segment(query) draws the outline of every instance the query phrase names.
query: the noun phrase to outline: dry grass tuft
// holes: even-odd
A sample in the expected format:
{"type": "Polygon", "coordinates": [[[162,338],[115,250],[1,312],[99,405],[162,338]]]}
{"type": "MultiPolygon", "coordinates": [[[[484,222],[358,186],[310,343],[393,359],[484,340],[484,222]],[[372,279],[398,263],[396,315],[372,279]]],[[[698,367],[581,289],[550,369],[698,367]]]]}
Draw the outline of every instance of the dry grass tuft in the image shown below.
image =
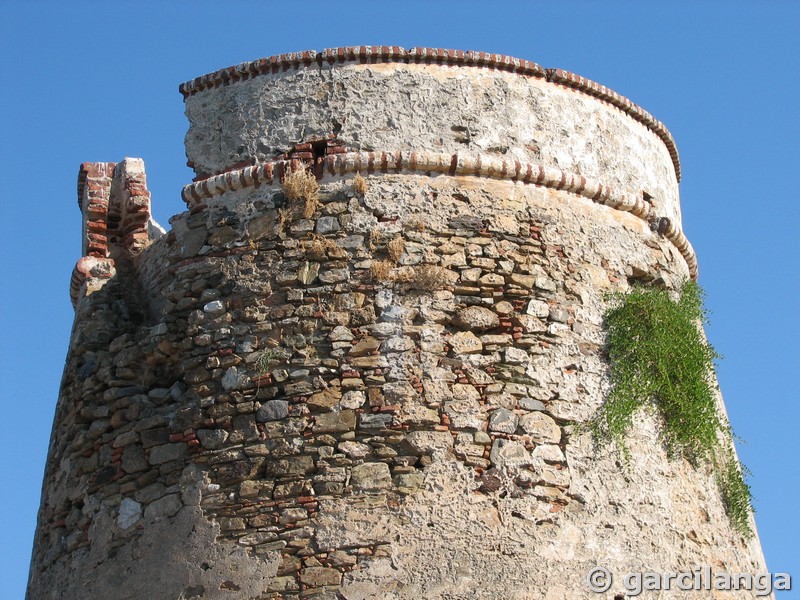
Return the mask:
{"type": "Polygon", "coordinates": [[[453,284],[451,271],[443,267],[435,265],[421,265],[414,268],[414,274],[408,283],[410,288],[416,290],[430,292],[445,289],[453,284]]]}
{"type": "Polygon", "coordinates": [[[312,232],[310,238],[302,241],[301,246],[306,256],[315,260],[324,260],[330,254],[338,254],[342,249],[332,240],[312,232]]]}
{"type": "Polygon", "coordinates": [[[380,236],[377,229],[371,229],[369,235],[367,243],[367,248],[372,252],[376,251],[378,241],[380,236]]]}
{"type": "Polygon", "coordinates": [[[359,174],[361,173],[356,173],[352,183],[353,190],[358,194],[363,196],[368,190],[368,184],[366,179],[359,174]]]}
{"type": "Polygon", "coordinates": [[[370,268],[370,273],[373,280],[380,282],[388,282],[392,280],[391,275],[391,271],[393,267],[392,263],[390,261],[382,260],[380,261],[373,261],[370,268]]]}
{"type": "Polygon", "coordinates": [[[387,248],[388,255],[389,259],[395,263],[397,263],[402,255],[405,249],[405,242],[402,237],[398,235],[388,243],[387,248]]]}
{"type": "Polygon", "coordinates": [[[313,173],[308,168],[304,168],[288,173],[284,176],[283,185],[284,192],[288,200],[293,203],[302,202],[302,209],[301,213],[303,218],[307,219],[311,218],[319,207],[319,186],[313,173]]]}

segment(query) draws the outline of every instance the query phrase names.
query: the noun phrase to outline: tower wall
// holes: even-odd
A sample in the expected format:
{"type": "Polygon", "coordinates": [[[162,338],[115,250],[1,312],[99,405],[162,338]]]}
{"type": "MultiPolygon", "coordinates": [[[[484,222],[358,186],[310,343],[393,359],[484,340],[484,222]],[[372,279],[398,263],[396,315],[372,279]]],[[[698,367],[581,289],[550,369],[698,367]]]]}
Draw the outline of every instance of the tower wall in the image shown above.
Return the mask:
{"type": "MultiPolygon", "coordinates": [[[[596,413],[609,388],[602,324],[605,294],[645,280],[672,288],[697,273],[694,253],[680,230],[677,152],[667,130],[649,114],[604,87],[564,72],[493,54],[363,47],[283,55],[224,70],[181,85],[190,124],[186,152],[199,177],[182,191],[189,210],[173,218],[168,234],[143,218],[144,173],[130,186],[132,162],[81,170],[93,185],[79,185],[85,223],[93,236],[72,280],[76,319],[54,425],[31,572],[28,598],[589,598],[585,575],[597,564],[615,573],[686,571],[698,564],[729,572],[766,572],[757,540],[745,541],[729,526],[712,473],[666,457],[655,418],[643,415],[630,436],[631,464],[624,468],[613,448],[596,447],[582,425],[596,413]],[[318,183],[317,202],[293,198],[286,176],[310,167],[318,183]],[[127,237],[108,234],[108,215],[134,205],[127,237]]],[[[625,591],[617,581],[608,596],[625,591]]]]}

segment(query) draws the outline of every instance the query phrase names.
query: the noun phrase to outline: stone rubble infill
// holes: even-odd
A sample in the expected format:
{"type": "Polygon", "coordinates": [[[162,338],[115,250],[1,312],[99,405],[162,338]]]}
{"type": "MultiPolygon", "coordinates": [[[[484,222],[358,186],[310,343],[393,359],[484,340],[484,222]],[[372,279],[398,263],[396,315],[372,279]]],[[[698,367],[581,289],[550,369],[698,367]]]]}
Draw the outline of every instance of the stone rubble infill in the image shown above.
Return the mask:
{"type": "MultiPolygon", "coordinates": [[[[374,556],[383,546],[362,545],[332,557],[312,551],[309,525],[320,498],[379,494],[392,504],[424,487],[424,467],[442,453],[462,460],[479,475],[490,473],[482,487],[489,494],[497,481],[559,510],[569,502],[569,479],[557,409],[548,415],[552,390],[562,385],[542,373],[534,380],[532,356],[555,351],[571,333],[576,308],[547,275],[552,265],[563,260],[563,249],[544,241],[547,222],[531,221],[523,238],[514,231],[468,229],[449,232],[418,230],[414,222],[398,222],[395,233],[407,241],[400,263],[418,264],[416,256],[475,281],[473,292],[441,275],[429,291],[408,291],[402,283],[373,281],[366,266],[386,252],[386,240],[371,252],[364,236],[348,230],[347,185],[336,183],[320,191],[326,235],[308,232],[289,238],[276,230],[248,239],[249,221],[238,221],[236,236],[216,249],[233,248],[238,238],[251,240],[229,280],[227,259],[212,256],[186,264],[176,243],[168,256],[181,265],[164,291],[170,302],[161,324],[114,337],[105,350],[89,350],[106,334],[103,328],[84,327],[84,350],[76,346],[71,360],[83,363],[84,380],[74,391],[99,386],[105,390],[101,406],[84,399],[81,413],[91,426],[74,423],[75,433],[60,438],[80,467],[90,492],[117,506],[118,544],[140,533],[143,522],[173,517],[183,506],[178,482],[187,460],[204,467],[211,482],[199,503],[206,515],[219,524],[221,539],[232,539],[256,554],[280,551],[285,560],[274,583],[282,594],[335,584],[365,556],[374,556]],[[344,271],[329,283],[289,274],[307,272],[310,260],[319,274],[344,271]],[[256,282],[269,280],[274,301],[265,303],[256,282]],[[337,243],[355,234],[362,241],[346,250],[337,243]],[[176,370],[186,374],[174,382],[157,374],[176,370]],[[418,314],[429,314],[433,321],[415,326],[418,314]],[[505,275],[497,275],[497,260],[503,261],[505,275]],[[564,325],[565,331],[550,330],[546,325],[564,325]]],[[[69,503],[46,514],[69,541],[64,552],[76,551],[87,543],[83,508],[69,503]]],[[[118,291],[112,284],[83,299],[80,311],[112,305],[118,291]]],[[[216,209],[205,209],[206,244],[214,237],[209,222],[216,209]]]]}

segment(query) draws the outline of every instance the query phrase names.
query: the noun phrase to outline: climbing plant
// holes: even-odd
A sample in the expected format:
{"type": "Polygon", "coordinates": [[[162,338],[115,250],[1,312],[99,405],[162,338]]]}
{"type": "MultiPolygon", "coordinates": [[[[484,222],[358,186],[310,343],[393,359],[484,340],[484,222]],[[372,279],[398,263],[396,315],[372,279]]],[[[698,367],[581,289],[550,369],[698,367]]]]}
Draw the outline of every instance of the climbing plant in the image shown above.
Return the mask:
{"type": "Polygon", "coordinates": [[[670,457],[683,457],[695,465],[710,464],[715,468],[726,511],[733,526],[744,535],[750,536],[751,493],[734,453],[730,427],[718,408],[714,361],[718,356],[703,334],[700,324],[708,321],[703,304],[703,292],[695,282],[687,281],[681,286],[677,300],[672,299],[668,290],[634,285],[629,293],[612,295],[605,316],[608,338],[607,344],[612,387],[606,401],[590,425],[597,439],[614,442],[627,454],[624,439],[637,411],[646,406],[653,406],[663,418],[663,438],[670,457]]]}

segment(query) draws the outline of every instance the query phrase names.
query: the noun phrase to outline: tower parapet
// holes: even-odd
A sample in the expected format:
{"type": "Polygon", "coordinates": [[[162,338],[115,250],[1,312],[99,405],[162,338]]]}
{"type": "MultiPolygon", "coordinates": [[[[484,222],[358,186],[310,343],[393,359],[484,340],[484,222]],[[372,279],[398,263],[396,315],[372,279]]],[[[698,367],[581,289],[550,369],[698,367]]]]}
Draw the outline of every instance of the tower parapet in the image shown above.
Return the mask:
{"type": "Polygon", "coordinates": [[[79,193],[84,219],[84,256],[73,281],[76,321],[54,424],[29,585],[29,598],[73,598],[585,598],[586,573],[597,564],[619,574],[644,571],[681,572],[703,564],[725,572],[765,572],[757,540],[744,540],[728,523],[713,473],[670,459],[657,441],[658,419],[642,414],[629,438],[630,464],[623,469],[613,448],[596,448],[586,428],[609,389],[603,322],[606,294],[646,281],[673,289],[697,271],[696,258],[681,230],[677,152],[667,129],[646,112],[602,86],[568,73],[497,55],[440,50],[361,47],[284,55],[228,68],[181,85],[190,124],[186,153],[198,176],[182,190],[189,210],[174,217],[165,236],[152,223],[140,160],[82,166],[79,193]]]}

